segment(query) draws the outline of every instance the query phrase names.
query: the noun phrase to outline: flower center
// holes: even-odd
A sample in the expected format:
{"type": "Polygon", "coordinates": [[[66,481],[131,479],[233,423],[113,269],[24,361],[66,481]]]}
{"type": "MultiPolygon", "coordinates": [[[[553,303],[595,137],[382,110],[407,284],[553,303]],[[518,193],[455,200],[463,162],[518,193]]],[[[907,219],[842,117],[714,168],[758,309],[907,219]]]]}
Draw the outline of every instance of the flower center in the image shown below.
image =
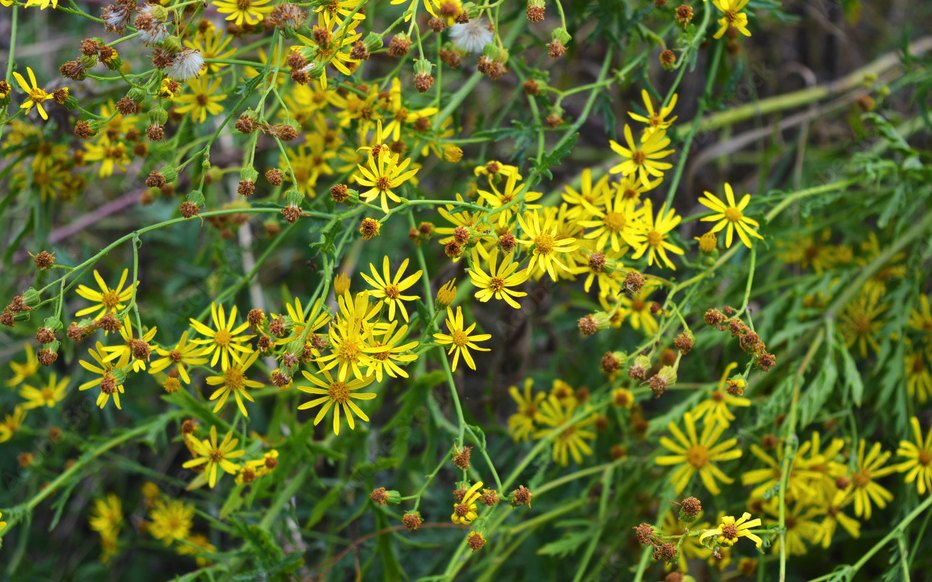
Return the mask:
{"type": "Polygon", "coordinates": [[[240,11],[247,12],[251,5],[251,1],[249,0],[237,0],[237,6],[240,11]]]}
{"type": "Polygon", "coordinates": [[[394,115],[394,119],[400,122],[405,122],[408,115],[408,110],[404,108],[402,108],[394,115]]]}
{"type": "Polygon", "coordinates": [[[733,541],[737,539],[738,535],[737,525],[732,524],[721,526],[722,535],[725,539],[733,541]]]}
{"type": "Polygon", "coordinates": [[[632,153],[632,160],[635,164],[639,166],[643,165],[646,161],[646,155],[643,151],[637,150],[632,153]]]}
{"type": "Polygon", "coordinates": [[[612,232],[618,232],[623,230],[626,225],[626,217],[622,214],[610,211],[606,215],[603,220],[605,227],[612,232]]]}
{"type": "Polygon", "coordinates": [[[703,467],[708,463],[709,459],[708,451],[705,446],[697,444],[690,447],[686,455],[687,462],[695,468],[699,469],[703,467]]]}
{"type": "Polygon", "coordinates": [[[717,402],[723,402],[725,398],[725,396],[721,391],[717,391],[712,394],[712,399],[716,401],[717,402]]]}
{"type": "Polygon", "coordinates": [[[398,299],[400,295],[400,291],[397,286],[393,284],[390,284],[385,287],[384,291],[387,297],[394,300],[398,299]]]}
{"type": "Polygon", "coordinates": [[[244,385],[243,381],[244,379],[244,374],[239,368],[234,366],[224,372],[224,382],[230,389],[234,391],[243,389],[244,385]]]}
{"type": "Polygon", "coordinates": [[[632,310],[636,312],[643,311],[646,306],[646,302],[639,298],[633,298],[632,301],[632,310]]]}
{"type": "Polygon", "coordinates": [[[456,330],[452,332],[452,340],[454,345],[458,347],[462,348],[466,346],[469,340],[467,335],[464,331],[460,330],[456,330]]]}
{"type": "Polygon", "coordinates": [[[743,213],[735,207],[730,207],[725,210],[724,214],[727,220],[731,222],[739,222],[743,217],[743,213]]]}
{"type": "Polygon", "coordinates": [[[376,187],[378,190],[383,192],[389,190],[391,187],[391,181],[388,177],[382,176],[377,179],[376,183],[376,187]]]}
{"type": "Polygon", "coordinates": [[[869,333],[871,324],[870,320],[867,316],[862,314],[863,315],[858,315],[852,318],[852,326],[856,333],[860,335],[867,334],[869,333]]]}
{"type": "Polygon", "coordinates": [[[35,88],[30,91],[29,96],[30,94],[30,100],[35,101],[33,102],[39,103],[47,99],[48,94],[43,90],[39,88],[35,88]]]}
{"type": "MultiPolygon", "coordinates": [[[[47,402],[54,402],[54,395],[53,391],[50,387],[46,387],[41,390],[41,395],[43,400],[47,402]]],[[[927,464],[929,463],[924,463],[927,464]]]]}
{"type": "Polygon", "coordinates": [[[119,302],[119,295],[113,290],[108,290],[107,292],[102,294],[101,302],[106,308],[111,309],[115,308],[119,302]]]}
{"type": "Polygon", "coordinates": [[[571,426],[561,432],[559,436],[559,440],[565,441],[569,440],[573,435],[575,431],[575,427],[571,426]]]}
{"type": "Polygon", "coordinates": [[[932,461],[932,452],[924,450],[919,453],[918,460],[919,463],[924,466],[928,466],[932,461]]]}
{"type": "Polygon", "coordinates": [[[468,514],[469,510],[469,506],[462,504],[456,504],[454,510],[455,514],[459,517],[464,517],[468,514]]]}
{"type": "Polygon", "coordinates": [[[492,278],[489,284],[490,289],[496,292],[501,292],[505,287],[505,283],[503,279],[495,277],[497,278],[492,278]]]}
{"type": "Polygon", "coordinates": [[[223,459],[223,454],[221,450],[213,447],[210,451],[208,456],[211,462],[218,463],[223,459]]]}
{"type": "Polygon", "coordinates": [[[337,404],[344,404],[350,399],[350,393],[345,383],[341,382],[333,382],[329,388],[328,394],[330,399],[337,404]]]}
{"type": "Polygon", "coordinates": [[[178,363],[182,361],[183,355],[179,352],[174,350],[169,353],[169,357],[173,363],[178,363]]]}
{"type": "Polygon", "coordinates": [[[653,230],[648,233],[647,238],[648,243],[650,246],[657,247],[661,246],[663,235],[655,230],[653,230]]]}
{"type": "Polygon", "coordinates": [[[523,414],[529,418],[534,418],[537,412],[538,408],[536,405],[529,405],[522,410],[523,414]]]}
{"type": "Polygon", "coordinates": [[[354,341],[345,341],[340,345],[339,354],[340,359],[347,361],[353,361],[357,360],[360,352],[358,342],[354,341]]]}
{"type": "Polygon", "coordinates": [[[732,9],[724,11],[724,18],[729,24],[734,23],[737,19],[737,12],[732,9]]]}
{"type": "Polygon", "coordinates": [[[197,94],[195,98],[198,105],[203,106],[207,105],[208,101],[208,98],[206,94],[197,94]]]}
{"type": "Polygon", "coordinates": [[[216,345],[224,347],[229,345],[231,343],[232,337],[231,333],[224,329],[222,329],[217,331],[214,338],[214,342],[216,345]]]}
{"type": "Polygon", "coordinates": [[[535,249],[540,254],[548,254],[552,252],[554,248],[554,239],[552,235],[548,233],[541,233],[535,240],[535,249]]]}
{"type": "Polygon", "coordinates": [[[856,487],[861,488],[866,487],[871,481],[870,475],[863,472],[859,471],[854,473],[852,477],[852,481],[856,487]]]}

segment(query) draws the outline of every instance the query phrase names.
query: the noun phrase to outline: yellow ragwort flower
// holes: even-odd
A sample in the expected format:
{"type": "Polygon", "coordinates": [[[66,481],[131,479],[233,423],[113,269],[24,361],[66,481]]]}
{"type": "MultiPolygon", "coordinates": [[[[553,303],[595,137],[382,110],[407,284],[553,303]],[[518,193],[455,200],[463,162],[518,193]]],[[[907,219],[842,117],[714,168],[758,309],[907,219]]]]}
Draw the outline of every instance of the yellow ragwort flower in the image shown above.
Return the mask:
{"type": "Polygon", "coordinates": [[[57,382],[57,376],[55,372],[51,373],[48,385],[42,388],[35,388],[26,384],[20,390],[20,396],[28,401],[22,406],[26,409],[38,408],[44,406],[52,408],[66,396],[66,388],[70,380],[69,376],[64,376],[60,382],[57,382]]]}
{"type": "Polygon", "coordinates": [[[661,445],[675,454],[656,457],[655,462],[659,465],[682,465],[671,477],[677,495],[683,491],[694,474],[699,473],[701,480],[710,493],[717,496],[721,491],[715,479],[730,485],[733,481],[713,463],[732,460],[742,457],[742,449],[734,449],[738,439],[730,439],[716,444],[726,427],[714,423],[705,425],[701,435],[697,435],[694,418],[691,413],[686,412],[683,416],[688,438],[673,421],[667,426],[677,441],[665,437],[661,437],[661,445]]]}
{"type": "Polygon", "coordinates": [[[238,407],[243,416],[248,417],[248,413],[243,401],[243,397],[251,402],[256,402],[248,392],[246,388],[261,388],[263,383],[247,379],[247,372],[250,366],[255,362],[259,355],[257,350],[241,362],[236,362],[224,370],[222,375],[210,376],[206,378],[206,383],[213,386],[223,385],[212,393],[209,400],[218,400],[213,412],[219,412],[232,392],[235,397],[238,407]]]}
{"type": "Polygon", "coordinates": [[[716,213],[700,220],[704,222],[717,222],[711,231],[713,233],[721,231],[727,227],[726,236],[726,247],[730,248],[735,230],[744,245],[751,249],[751,242],[748,234],[763,241],[763,237],[750,227],[760,227],[758,222],[741,214],[746,208],[750,200],[750,194],[745,194],[740,203],[736,204],[732,187],[726,182],[724,187],[728,203],[727,205],[713,194],[708,191],[704,192],[705,198],[700,197],[699,202],[716,213]]]}
{"type": "Polygon", "coordinates": [[[724,516],[719,527],[714,529],[707,530],[701,534],[700,541],[712,536],[717,536],[717,543],[721,545],[733,546],[740,537],[746,537],[754,542],[758,548],[762,546],[762,540],[759,536],[747,530],[761,526],[761,519],[757,518],[750,520],[752,514],[744,512],[741,518],[736,521],[733,516],[724,516]]]}
{"type": "Polygon", "coordinates": [[[452,522],[456,524],[467,525],[471,524],[478,516],[476,502],[480,496],[479,491],[483,484],[480,480],[468,489],[460,502],[454,504],[454,511],[451,517],[452,522]]]}
{"type": "Polygon", "coordinates": [[[906,458],[907,460],[895,466],[896,471],[902,473],[906,472],[905,481],[908,485],[916,480],[919,495],[923,495],[928,491],[932,491],[932,429],[927,433],[925,439],[923,438],[918,418],[912,417],[910,421],[915,439],[915,444],[906,440],[900,442],[896,455],[906,458]]]}
{"type": "Polygon", "coordinates": [[[129,269],[124,269],[118,285],[114,288],[109,288],[95,268],[94,273],[95,279],[101,291],[96,291],[84,285],[80,285],[76,291],[78,295],[88,300],[99,304],[76,312],[78,318],[99,311],[93,318],[98,319],[106,314],[122,310],[125,306],[125,302],[131,300],[133,289],[132,285],[124,289],[129,269]]]}
{"type": "Polygon", "coordinates": [[[645,186],[650,186],[650,176],[663,177],[663,171],[672,168],[672,164],[658,161],[675,151],[671,149],[667,150],[662,149],[670,144],[670,140],[663,129],[658,129],[649,134],[643,142],[638,143],[634,140],[630,126],[626,124],[624,131],[627,148],[622,146],[613,140],[609,141],[611,148],[623,158],[622,162],[608,170],[612,173],[621,173],[627,177],[637,174],[641,183],[645,186]]]}
{"type": "Polygon", "coordinates": [[[250,326],[247,321],[236,327],[237,306],[232,308],[228,319],[222,305],[218,306],[212,302],[211,307],[212,320],[216,329],[212,329],[192,318],[190,320],[191,326],[198,332],[204,335],[206,339],[193,340],[194,343],[206,346],[200,355],[205,356],[213,354],[209,366],[215,366],[219,359],[223,370],[228,369],[231,361],[235,363],[241,363],[243,355],[253,352],[251,345],[242,345],[255,335],[239,336],[250,326]]]}
{"type": "Polygon", "coordinates": [[[165,502],[159,498],[150,509],[150,516],[151,520],[148,524],[147,530],[152,536],[161,541],[167,546],[175,542],[180,542],[188,537],[192,526],[195,507],[176,499],[165,502]]]}
{"type": "Polygon", "coordinates": [[[447,315],[446,324],[451,334],[432,334],[440,345],[450,345],[448,355],[453,353],[452,371],[455,371],[460,355],[471,369],[476,370],[475,363],[468,349],[483,351],[490,351],[490,348],[481,348],[473,342],[485,341],[491,338],[491,334],[481,334],[469,336],[478,324],[474,323],[466,329],[462,311],[462,307],[458,306],[455,316],[451,308],[447,307],[447,315]]]}
{"type": "Polygon", "coordinates": [[[334,378],[327,369],[320,369],[320,374],[324,377],[323,381],[317,376],[305,370],[301,372],[314,386],[308,387],[297,385],[300,391],[318,396],[316,398],[298,406],[299,411],[316,407],[322,404],[324,405],[318,412],[314,421],[315,426],[320,423],[332,406],[334,411],[333,418],[333,430],[335,435],[339,435],[341,406],[345,415],[350,429],[355,431],[355,425],[353,413],[361,419],[368,422],[369,418],[352,400],[371,400],[376,397],[376,393],[363,393],[354,391],[367,386],[375,380],[375,376],[367,376],[361,379],[354,378],[347,382],[334,378]]]}
{"type": "Polygon", "coordinates": [[[380,300],[388,306],[388,320],[395,320],[396,306],[400,311],[406,323],[408,320],[408,314],[403,302],[419,299],[418,295],[402,295],[401,293],[414,285],[424,272],[420,270],[403,279],[404,273],[409,263],[409,259],[404,259],[393,279],[390,272],[390,262],[387,254],[383,261],[383,278],[377,271],[376,267],[370,262],[370,267],[372,274],[371,278],[364,272],[360,273],[363,278],[374,290],[370,292],[373,297],[380,300]]]}
{"type": "Polygon", "coordinates": [[[218,468],[230,474],[235,474],[241,466],[228,460],[243,456],[246,452],[242,450],[234,450],[239,441],[233,438],[233,431],[228,432],[222,442],[218,444],[218,435],[216,426],[212,426],[209,439],[200,440],[195,438],[190,438],[189,443],[197,456],[193,459],[184,463],[183,468],[189,468],[205,464],[204,474],[210,487],[213,488],[217,481],[218,468]]]}
{"type": "MultiPolygon", "coordinates": [[[[13,74],[21,88],[27,95],[27,97],[20,107],[28,114],[34,106],[37,108],[42,119],[48,120],[48,115],[42,105],[43,102],[53,98],[53,95],[38,87],[35,76],[31,68],[27,67],[27,71],[31,85],[27,84],[23,76],[18,72],[14,71],[13,74]]],[[[43,10],[48,4],[48,0],[44,0],[43,10]]],[[[27,3],[27,6],[31,4],[27,3]]]]}
{"type": "Polygon", "coordinates": [[[504,301],[510,306],[519,310],[522,306],[513,298],[524,297],[527,293],[513,290],[509,288],[519,286],[527,280],[529,274],[526,270],[516,273],[520,263],[513,260],[513,253],[506,254],[500,266],[498,264],[498,249],[496,248],[488,256],[488,272],[482,271],[481,262],[478,252],[474,249],[472,266],[469,270],[470,278],[474,286],[478,289],[475,296],[480,302],[487,302],[493,298],[504,301]]]}

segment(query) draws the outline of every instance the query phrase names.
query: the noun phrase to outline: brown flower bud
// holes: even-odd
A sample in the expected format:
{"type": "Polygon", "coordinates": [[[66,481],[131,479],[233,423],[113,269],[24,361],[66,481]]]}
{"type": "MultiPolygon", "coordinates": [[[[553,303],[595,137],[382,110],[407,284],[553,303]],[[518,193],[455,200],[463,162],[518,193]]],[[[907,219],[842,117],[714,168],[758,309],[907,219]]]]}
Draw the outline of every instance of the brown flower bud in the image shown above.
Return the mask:
{"type": "Polygon", "coordinates": [[[422,73],[415,75],[414,82],[415,87],[418,92],[423,93],[429,90],[432,85],[434,81],[433,75],[422,73]]]}
{"type": "Polygon", "coordinates": [[[644,277],[639,273],[635,271],[628,271],[624,280],[624,288],[633,294],[638,294],[645,283],[644,277]]]}
{"type": "Polygon", "coordinates": [[[387,51],[390,56],[395,57],[402,57],[407,54],[410,46],[410,39],[408,39],[406,35],[402,36],[396,35],[391,40],[387,51]]]}
{"type": "Polygon", "coordinates": [[[49,253],[45,251],[41,251],[39,254],[35,255],[30,254],[33,258],[36,265],[40,270],[46,270],[54,265],[55,261],[55,251],[49,253]]]}
{"type": "Polygon", "coordinates": [[[485,545],[486,541],[482,534],[475,531],[473,531],[468,534],[467,541],[467,545],[474,552],[479,550],[485,545]]]}
{"type": "Polygon", "coordinates": [[[42,349],[38,354],[37,358],[40,364],[47,367],[52,365],[56,361],[58,356],[57,352],[54,352],[48,349],[42,349]]]}
{"type": "Polygon", "coordinates": [[[659,58],[661,63],[664,68],[670,68],[675,64],[676,60],[676,54],[671,50],[667,49],[661,53],[659,58]]]}
{"type": "Polygon", "coordinates": [[[511,504],[516,507],[523,505],[527,505],[530,509],[531,505],[531,499],[534,495],[525,486],[521,485],[512,494],[511,504]]]}
{"type": "Polygon", "coordinates": [[[641,523],[639,526],[635,527],[636,535],[638,542],[642,545],[651,545],[654,534],[654,529],[652,525],[645,523],[641,523]]]}
{"type": "Polygon", "coordinates": [[[693,346],[693,339],[691,335],[686,332],[684,332],[675,338],[673,342],[674,345],[681,354],[686,355],[692,350],[693,346]]]}
{"type": "Polygon", "coordinates": [[[543,20],[545,16],[545,6],[529,5],[526,12],[527,19],[532,22],[538,22],[543,20]]]}
{"type": "Polygon", "coordinates": [[[414,531],[418,529],[423,521],[420,517],[419,512],[415,512],[413,513],[405,513],[402,519],[402,523],[407,527],[408,531],[414,531]]]}
{"type": "Polygon", "coordinates": [[[566,49],[559,39],[555,39],[551,42],[546,45],[548,49],[548,54],[552,59],[556,59],[560,57],[566,53],[566,49]]]}

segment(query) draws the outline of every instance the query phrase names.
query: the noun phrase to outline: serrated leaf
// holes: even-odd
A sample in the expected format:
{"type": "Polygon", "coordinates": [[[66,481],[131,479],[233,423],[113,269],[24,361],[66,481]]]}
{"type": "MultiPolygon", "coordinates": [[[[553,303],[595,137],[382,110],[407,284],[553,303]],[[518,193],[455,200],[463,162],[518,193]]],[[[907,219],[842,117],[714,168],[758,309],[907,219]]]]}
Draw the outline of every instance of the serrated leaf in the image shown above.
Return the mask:
{"type": "Polygon", "coordinates": [[[541,176],[546,175],[549,179],[553,179],[552,174],[548,168],[561,165],[562,158],[569,154],[577,141],[579,134],[577,132],[568,140],[561,144],[551,152],[544,155],[536,166],[537,171],[541,176]]]}
{"type": "Polygon", "coordinates": [[[537,550],[537,554],[542,555],[549,555],[559,557],[563,557],[574,552],[591,539],[593,533],[592,530],[583,530],[576,532],[570,532],[565,534],[559,539],[543,546],[537,550]]]}
{"type": "Polygon", "coordinates": [[[855,405],[860,407],[863,397],[864,388],[860,372],[857,367],[852,356],[843,342],[837,342],[836,347],[841,354],[842,358],[844,375],[844,382],[846,393],[850,395],[855,405]]]}

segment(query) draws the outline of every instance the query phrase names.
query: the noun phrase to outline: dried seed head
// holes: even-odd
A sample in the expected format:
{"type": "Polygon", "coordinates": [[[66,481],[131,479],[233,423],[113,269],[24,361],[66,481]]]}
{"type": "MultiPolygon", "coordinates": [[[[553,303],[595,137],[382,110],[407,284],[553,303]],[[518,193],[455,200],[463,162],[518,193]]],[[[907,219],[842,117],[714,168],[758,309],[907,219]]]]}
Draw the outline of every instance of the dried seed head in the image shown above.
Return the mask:
{"type": "Polygon", "coordinates": [[[242,133],[247,134],[254,132],[258,127],[255,117],[245,113],[240,116],[235,124],[235,128],[242,133]]]}
{"type": "Polygon", "coordinates": [[[652,302],[650,306],[650,310],[653,315],[659,315],[663,313],[663,307],[657,302],[652,302]]]}
{"type": "Polygon", "coordinates": [[[190,218],[199,215],[199,207],[195,204],[186,200],[179,205],[181,216],[185,218],[190,218]]]}
{"type": "Polygon", "coordinates": [[[422,73],[415,75],[414,82],[415,87],[418,92],[423,93],[429,90],[432,85],[434,81],[433,75],[422,73]]]}
{"type": "Polygon", "coordinates": [[[527,94],[533,96],[537,96],[540,91],[540,86],[536,81],[532,79],[527,79],[522,85],[523,91],[527,94]]]}
{"type": "Polygon", "coordinates": [[[692,350],[694,344],[692,336],[686,332],[684,332],[675,338],[673,344],[681,354],[686,355],[692,350]]]}
{"type": "Polygon", "coordinates": [[[192,419],[187,419],[182,423],[181,431],[182,435],[186,435],[193,434],[197,429],[197,422],[192,419]]]}
{"type": "Polygon", "coordinates": [[[130,115],[134,114],[138,112],[138,105],[132,98],[128,97],[124,97],[118,101],[116,107],[118,112],[123,115],[130,115]]]}
{"type": "Polygon", "coordinates": [[[461,56],[455,51],[448,48],[442,48],[439,53],[442,62],[452,68],[458,68],[461,64],[461,56]]]}
{"type": "Polygon", "coordinates": [[[470,458],[472,447],[464,447],[460,450],[457,450],[453,458],[453,464],[460,469],[465,471],[469,469],[471,465],[470,462],[470,458]]]}
{"type": "Polygon", "coordinates": [[[708,310],[704,315],[703,319],[706,324],[710,326],[721,326],[722,323],[726,321],[727,317],[718,310],[713,308],[708,310]]]}
{"type": "Polygon", "coordinates": [[[461,246],[455,241],[452,240],[445,245],[444,250],[445,255],[452,259],[457,259],[463,254],[463,250],[461,246]]]}
{"type": "Polygon", "coordinates": [[[756,364],[758,368],[767,373],[772,367],[776,365],[776,361],[775,356],[767,352],[760,352],[756,357],[756,364]]]}
{"type": "Polygon", "coordinates": [[[36,265],[40,270],[46,270],[54,265],[55,261],[55,251],[49,253],[45,251],[41,251],[39,254],[35,255],[30,254],[33,258],[36,265]]]}
{"type": "Polygon", "coordinates": [[[138,360],[149,361],[151,353],[151,346],[146,342],[142,340],[135,340],[132,345],[132,354],[134,358],[138,360]]]}
{"type": "Polygon", "coordinates": [[[486,541],[482,534],[475,531],[473,531],[468,534],[467,540],[467,544],[470,549],[475,552],[481,549],[485,545],[486,541]]]}
{"type": "Polygon", "coordinates": [[[462,486],[453,491],[453,496],[456,503],[461,503],[467,491],[467,487],[462,486]]]}
{"type": "Polygon", "coordinates": [[[667,0],[654,0],[654,3],[655,7],[659,8],[665,6],[667,2],[667,0]]]}
{"type": "Polygon", "coordinates": [[[565,54],[566,50],[565,46],[561,43],[559,39],[555,39],[551,42],[546,45],[548,49],[548,54],[552,59],[556,59],[560,57],[565,54]]]}
{"type": "Polygon", "coordinates": [[[241,180],[238,184],[237,193],[243,196],[247,197],[254,193],[255,189],[255,183],[251,180],[241,180]]]}
{"type": "Polygon", "coordinates": [[[75,126],[74,132],[76,136],[83,139],[87,139],[95,134],[94,130],[90,126],[89,122],[85,121],[78,121],[75,126]]]}
{"type": "Polygon", "coordinates": [[[148,126],[146,130],[146,134],[149,140],[155,142],[164,140],[164,126],[159,124],[153,124],[148,126]]]}
{"type": "Polygon", "coordinates": [[[5,309],[0,317],[0,324],[10,327],[15,327],[15,320],[14,315],[9,309],[5,309]]]}
{"type": "Polygon", "coordinates": [[[500,501],[497,491],[493,490],[485,489],[483,493],[479,499],[484,505],[491,507],[497,505],[500,501]]]}
{"type": "Polygon", "coordinates": [[[624,288],[633,294],[638,294],[645,283],[644,277],[639,273],[635,271],[628,271],[624,280],[624,288]]]}
{"type": "Polygon", "coordinates": [[[152,188],[160,188],[166,183],[166,179],[162,176],[159,170],[152,170],[146,180],[146,186],[152,188]]]}
{"type": "Polygon", "coordinates": [[[121,323],[115,318],[113,314],[109,313],[96,320],[96,323],[98,327],[108,332],[112,332],[119,331],[122,327],[121,323]]]}
{"type": "Polygon", "coordinates": [[[455,228],[453,234],[455,242],[460,245],[467,245],[470,239],[470,234],[467,228],[461,226],[455,228]]]}
{"type": "Polygon", "coordinates": [[[655,398],[659,398],[668,388],[668,381],[659,374],[656,375],[651,377],[648,383],[651,391],[655,394],[655,398]]]}
{"type": "Polygon", "coordinates": [[[503,77],[506,72],[507,74],[507,68],[501,63],[495,60],[492,64],[488,72],[490,79],[494,80],[498,80],[503,77]]]}
{"type": "Polygon", "coordinates": [[[531,499],[534,495],[525,486],[521,485],[512,494],[511,504],[515,507],[525,505],[527,505],[530,509],[531,505],[531,499]]]}
{"type": "Polygon", "coordinates": [[[667,562],[672,562],[676,560],[678,555],[678,549],[671,543],[664,543],[659,548],[655,548],[653,556],[655,560],[663,560],[667,562]]]}
{"type": "Polygon", "coordinates": [[[561,117],[555,114],[550,114],[545,120],[549,128],[554,129],[560,126],[564,121],[561,117]]]}
{"type": "Polygon", "coordinates": [[[643,523],[634,528],[636,532],[636,536],[640,545],[651,545],[654,534],[654,529],[652,525],[645,523],[643,523]]]}
{"type": "Polygon", "coordinates": [[[257,348],[261,353],[265,353],[269,352],[272,346],[272,342],[270,337],[266,335],[262,335],[257,343],[257,348]]]}
{"type": "Polygon", "coordinates": [[[41,344],[49,344],[56,340],[55,335],[53,330],[49,328],[43,327],[37,330],[36,337],[37,341],[41,344]]]}
{"type": "Polygon", "coordinates": [[[400,34],[393,37],[389,44],[388,50],[388,54],[393,57],[402,57],[406,55],[410,47],[410,40],[406,34],[400,34]]]}
{"type": "Polygon", "coordinates": [[[58,356],[57,352],[54,352],[47,348],[41,350],[38,354],[37,358],[40,364],[47,367],[52,365],[56,361],[58,356]]]}
{"type": "Polygon", "coordinates": [[[281,389],[285,389],[291,381],[291,379],[279,370],[275,370],[271,375],[271,380],[273,384],[281,389]]]}
{"type": "Polygon", "coordinates": [[[383,506],[388,503],[388,495],[384,487],[380,487],[372,491],[370,495],[371,500],[378,505],[383,506]]]}
{"type": "Polygon", "coordinates": [[[347,186],[343,184],[337,184],[332,186],[330,190],[331,197],[338,203],[342,203],[346,201],[349,197],[349,190],[347,186]]]}
{"type": "Polygon", "coordinates": [[[592,315],[588,314],[578,320],[578,328],[581,334],[585,336],[589,336],[593,335],[599,330],[596,322],[592,315]]]}
{"type": "Polygon", "coordinates": [[[748,331],[741,336],[739,341],[741,348],[748,352],[758,352],[765,349],[765,345],[760,339],[758,334],[752,331],[748,331]]]}
{"type": "Polygon", "coordinates": [[[529,5],[527,9],[526,15],[528,20],[532,22],[538,22],[543,20],[545,16],[545,6],[529,5]]]}
{"type": "Polygon", "coordinates": [[[601,359],[600,367],[603,373],[610,376],[616,373],[621,368],[621,360],[611,352],[606,352],[601,359]]]}
{"type": "Polygon", "coordinates": [[[295,205],[290,205],[285,207],[281,210],[282,214],[287,222],[293,224],[297,221],[299,217],[303,215],[303,211],[295,205]]]}
{"type": "Polygon", "coordinates": [[[359,231],[364,240],[369,240],[379,235],[381,225],[377,220],[370,218],[364,218],[361,222],[359,231]]]}
{"type": "Polygon", "coordinates": [[[692,8],[686,5],[681,5],[676,9],[675,14],[675,18],[677,22],[685,28],[686,28],[693,17],[693,12],[692,8]]]}
{"type": "Polygon", "coordinates": [[[496,244],[502,253],[509,253],[513,251],[517,246],[517,239],[510,233],[505,233],[500,235],[496,243],[496,244]]]}
{"type": "Polygon", "coordinates": [[[688,517],[697,517],[702,510],[701,501],[694,497],[688,497],[680,503],[682,514],[688,517]]]}
{"type": "Polygon", "coordinates": [[[265,319],[265,315],[263,310],[254,308],[249,311],[247,315],[247,320],[250,325],[254,328],[261,324],[265,319]]]}
{"type": "Polygon", "coordinates": [[[370,57],[370,53],[368,48],[365,43],[360,40],[354,44],[353,48],[350,53],[350,58],[357,61],[368,60],[370,57]]]}
{"type": "Polygon", "coordinates": [[[269,183],[275,186],[281,185],[283,180],[284,176],[283,172],[277,169],[270,169],[265,172],[265,176],[269,183]]]}
{"type": "Polygon", "coordinates": [[[436,33],[441,33],[446,27],[446,22],[442,19],[438,17],[433,17],[428,21],[428,25],[431,30],[436,33]]]}
{"type": "Polygon", "coordinates": [[[671,50],[668,49],[663,51],[660,55],[660,61],[663,67],[668,69],[674,65],[676,61],[676,54],[671,50]]]}
{"type": "Polygon", "coordinates": [[[423,521],[420,517],[419,512],[415,512],[413,513],[405,513],[402,519],[402,523],[407,527],[408,531],[414,531],[418,529],[423,521]]]}
{"type": "Polygon", "coordinates": [[[610,455],[613,460],[618,460],[627,457],[627,450],[625,446],[619,445],[613,445],[610,450],[610,455]]]}

